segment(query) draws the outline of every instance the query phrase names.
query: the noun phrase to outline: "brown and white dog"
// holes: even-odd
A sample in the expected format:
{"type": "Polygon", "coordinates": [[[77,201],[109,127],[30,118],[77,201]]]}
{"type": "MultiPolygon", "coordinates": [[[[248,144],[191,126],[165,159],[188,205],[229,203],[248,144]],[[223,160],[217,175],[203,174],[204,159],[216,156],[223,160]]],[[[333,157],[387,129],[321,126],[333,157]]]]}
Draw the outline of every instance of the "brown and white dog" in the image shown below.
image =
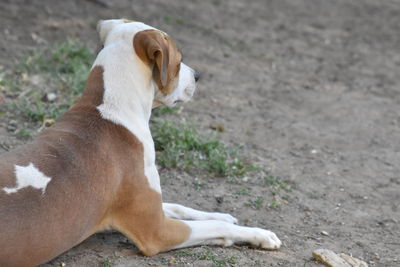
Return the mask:
{"type": "Polygon", "coordinates": [[[244,242],[267,249],[278,249],[282,243],[273,232],[257,228],[236,226],[237,220],[229,214],[202,212],[176,204],[163,203],[158,172],[155,163],[155,152],[149,124],[152,108],[159,105],[172,105],[179,101],[189,101],[195,90],[196,72],[181,62],[181,54],[173,41],[166,33],[139,22],[123,20],[99,21],[98,30],[104,47],[99,53],[92,68],[84,93],[74,106],[54,125],[40,134],[34,142],[0,156],[0,266],[35,266],[51,259],[81,242],[94,233],[107,229],[118,230],[132,240],[144,255],[150,256],[162,251],[204,244],[214,244],[228,246],[238,242],[244,242]]]}

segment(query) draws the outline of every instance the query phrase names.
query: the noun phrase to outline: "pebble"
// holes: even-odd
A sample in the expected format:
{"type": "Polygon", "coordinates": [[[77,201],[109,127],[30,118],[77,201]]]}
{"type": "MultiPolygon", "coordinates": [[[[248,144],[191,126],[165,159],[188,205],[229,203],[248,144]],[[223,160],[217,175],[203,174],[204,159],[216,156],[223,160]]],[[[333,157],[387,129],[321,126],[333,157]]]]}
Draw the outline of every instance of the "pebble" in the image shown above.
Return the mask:
{"type": "Polygon", "coordinates": [[[57,96],[55,93],[49,93],[46,95],[46,99],[48,102],[52,102],[56,100],[57,96]]]}
{"type": "Polygon", "coordinates": [[[7,131],[10,132],[15,132],[17,129],[17,122],[14,120],[10,120],[7,126],[7,131]]]}
{"type": "Polygon", "coordinates": [[[215,196],[215,199],[218,204],[222,204],[224,200],[223,196],[215,196]]]}
{"type": "Polygon", "coordinates": [[[321,235],[328,236],[329,236],[329,233],[325,231],[321,231],[321,235]]]}
{"type": "Polygon", "coordinates": [[[224,126],[221,124],[213,123],[215,124],[211,124],[210,127],[212,129],[219,132],[224,132],[225,130],[224,126]]]}
{"type": "Polygon", "coordinates": [[[326,249],[318,249],[314,251],[313,250],[312,254],[315,259],[323,263],[328,266],[335,267],[368,267],[368,264],[361,260],[348,255],[343,253],[337,254],[334,252],[330,250],[326,249]]]}
{"type": "Polygon", "coordinates": [[[55,122],[55,120],[53,119],[45,119],[44,122],[45,127],[49,127],[53,125],[55,122]]]}

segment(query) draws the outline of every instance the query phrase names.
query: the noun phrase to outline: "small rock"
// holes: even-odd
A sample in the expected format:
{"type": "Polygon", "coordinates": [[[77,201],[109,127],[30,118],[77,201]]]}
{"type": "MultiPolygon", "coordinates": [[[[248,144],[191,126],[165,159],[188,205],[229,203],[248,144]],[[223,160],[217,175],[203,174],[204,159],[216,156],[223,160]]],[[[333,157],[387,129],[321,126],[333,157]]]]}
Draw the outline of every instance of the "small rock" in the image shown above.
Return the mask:
{"type": "Polygon", "coordinates": [[[21,81],[26,84],[27,83],[29,82],[29,77],[27,73],[22,73],[21,76],[21,81]]]}
{"type": "Polygon", "coordinates": [[[175,258],[173,257],[169,258],[169,259],[168,263],[171,264],[177,264],[177,262],[175,258]]]}
{"type": "Polygon", "coordinates": [[[54,93],[48,93],[46,96],[46,101],[51,102],[55,101],[57,97],[58,96],[54,93]]]}
{"type": "Polygon", "coordinates": [[[10,132],[15,132],[17,128],[15,127],[17,126],[9,125],[7,127],[7,131],[10,132]]]}
{"type": "Polygon", "coordinates": [[[218,204],[222,204],[224,200],[223,196],[215,196],[215,198],[218,204]]]}
{"type": "Polygon", "coordinates": [[[224,126],[221,124],[211,124],[210,127],[211,129],[219,132],[224,132],[225,130],[224,126]]]}
{"type": "Polygon", "coordinates": [[[17,129],[17,122],[14,120],[10,120],[7,126],[7,131],[10,132],[15,132],[17,129]]]}
{"type": "Polygon", "coordinates": [[[341,253],[338,255],[342,258],[353,267],[368,267],[368,264],[365,262],[356,258],[355,258],[343,253],[341,253]]]}
{"type": "Polygon", "coordinates": [[[49,127],[53,125],[55,122],[55,120],[53,119],[45,119],[44,121],[44,125],[45,127],[49,127]]]}
{"type": "Polygon", "coordinates": [[[47,41],[38,35],[34,33],[31,33],[31,37],[33,41],[34,41],[38,44],[46,44],[47,42],[47,41]]]}
{"type": "Polygon", "coordinates": [[[316,260],[317,260],[330,267],[368,267],[368,264],[363,261],[343,253],[337,254],[334,252],[330,250],[326,249],[318,249],[312,252],[313,256],[316,260]]]}
{"type": "Polygon", "coordinates": [[[315,259],[330,267],[352,267],[351,265],[347,263],[347,262],[332,251],[327,249],[318,249],[314,251],[313,250],[312,254],[315,259]]]}
{"type": "Polygon", "coordinates": [[[328,236],[329,236],[329,233],[325,231],[321,231],[321,235],[328,236]]]}
{"type": "Polygon", "coordinates": [[[66,267],[66,263],[62,262],[61,261],[60,266],[64,267],[65,265],[66,267]]]}

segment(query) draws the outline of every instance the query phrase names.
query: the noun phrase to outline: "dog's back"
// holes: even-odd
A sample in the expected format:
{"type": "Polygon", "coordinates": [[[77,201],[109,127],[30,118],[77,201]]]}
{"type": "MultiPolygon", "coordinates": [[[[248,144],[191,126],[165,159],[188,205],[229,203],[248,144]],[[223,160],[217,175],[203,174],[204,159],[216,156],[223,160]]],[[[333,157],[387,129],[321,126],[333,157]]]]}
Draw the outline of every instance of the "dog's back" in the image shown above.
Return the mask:
{"type": "MultiPolygon", "coordinates": [[[[126,156],[136,150],[140,145],[126,129],[118,125],[102,119],[96,108],[97,103],[94,90],[101,92],[101,85],[90,83],[90,78],[86,91],[90,91],[90,96],[83,96],[77,104],[68,111],[60,121],[40,134],[34,142],[25,145],[13,151],[0,155],[0,266],[34,266],[52,258],[80,242],[108,223],[103,221],[112,192],[119,186],[108,178],[116,176],[115,170],[121,170],[122,166],[134,167],[126,156]],[[115,167],[121,164],[121,168],[115,167]]],[[[96,68],[91,75],[95,75],[96,68]]]]}

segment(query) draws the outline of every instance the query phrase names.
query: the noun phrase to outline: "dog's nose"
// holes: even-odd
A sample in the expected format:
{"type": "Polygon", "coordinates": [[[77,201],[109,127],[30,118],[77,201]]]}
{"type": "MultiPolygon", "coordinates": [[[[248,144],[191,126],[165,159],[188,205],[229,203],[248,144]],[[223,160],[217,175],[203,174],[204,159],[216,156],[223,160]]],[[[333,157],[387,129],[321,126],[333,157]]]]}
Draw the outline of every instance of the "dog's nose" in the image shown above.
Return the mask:
{"type": "Polygon", "coordinates": [[[196,83],[200,78],[200,76],[199,72],[195,71],[194,74],[194,78],[196,83]]]}

